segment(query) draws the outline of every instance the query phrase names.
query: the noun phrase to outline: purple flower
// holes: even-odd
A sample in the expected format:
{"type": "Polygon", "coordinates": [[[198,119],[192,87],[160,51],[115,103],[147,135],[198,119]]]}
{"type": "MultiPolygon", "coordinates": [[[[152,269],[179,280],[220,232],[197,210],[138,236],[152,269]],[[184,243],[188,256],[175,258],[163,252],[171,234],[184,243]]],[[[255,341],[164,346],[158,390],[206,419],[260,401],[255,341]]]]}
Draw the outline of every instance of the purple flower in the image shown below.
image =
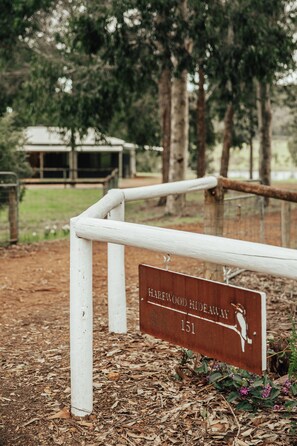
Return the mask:
{"type": "Polygon", "coordinates": [[[267,384],[264,388],[262,392],[262,398],[267,398],[271,395],[270,394],[272,388],[270,384],[267,384]]]}
{"type": "Polygon", "coordinates": [[[284,395],[288,395],[289,391],[289,389],[285,386],[282,387],[282,392],[284,395]]]}
{"type": "Polygon", "coordinates": [[[275,404],[273,407],[273,410],[276,411],[280,411],[282,409],[282,405],[275,404]]]}
{"type": "Polygon", "coordinates": [[[239,391],[239,394],[243,397],[247,396],[249,393],[249,388],[247,387],[241,387],[239,391]]]}
{"type": "Polygon", "coordinates": [[[284,395],[288,395],[290,389],[292,384],[291,384],[290,380],[287,379],[284,383],[282,388],[282,392],[284,395]]]}

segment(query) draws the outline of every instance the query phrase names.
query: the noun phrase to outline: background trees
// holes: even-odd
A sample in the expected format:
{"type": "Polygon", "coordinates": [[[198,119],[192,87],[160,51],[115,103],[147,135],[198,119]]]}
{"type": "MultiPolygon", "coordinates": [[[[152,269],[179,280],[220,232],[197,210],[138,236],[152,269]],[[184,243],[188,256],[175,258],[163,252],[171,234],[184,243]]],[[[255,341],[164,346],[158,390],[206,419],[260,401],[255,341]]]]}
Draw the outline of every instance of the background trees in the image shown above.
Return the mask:
{"type": "Polygon", "coordinates": [[[7,106],[12,104],[14,98],[18,93],[21,84],[24,80],[30,66],[32,53],[30,43],[35,33],[39,31],[43,15],[49,10],[50,6],[54,4],[54,0],[33,0],[29,2],[22,0],[6,0],[1,3],[0,29],[0,113],[4,113],[7,106]]]}
{"type": "MultiPolygon", "coordinates": [[[[25,153],[19,150],[24,143],[23,133],[15,121],[15,116],[11,113],[7,113],[0,118],[0,172],[14,172],[19,178],[28,177],[31,173],[31,169],[28,163],[27,164],[25,153]]],[[[9,189],[0,188],[0,210],[8,204],[9,198],[9,189]]],[[[7,182],[11,181],[11,177],[8,175],[0,176],[0,181],[7,182]]],[[[21,199],[25,190],[22,187],[19,198],[21,199]]]]}
{"type": "Polygon", "coordinates": [[[260,150],[260,178],[264,184],[270,184],[271,136],[271,94],[277,81],[294,67],[296,4],[289,0],[152,0],[98,1],[64,0],[37,0],[29,2],[15,1],[5,3],[0,25],[0,53],[1,113],[10,105],[18,112],[18,122],[23,125],[46,124],[81,132],[92,126],[101,134],[113,133],[139,145],[163,145],[163,181],[183,179],[187,168],[188,150],[191,146],[191,160],[196,159],[197,176],[203,176],[207,168],[207,154],[214,139],[214,129],[220,121],[223,125],[222,142],[221,175],[227,175],[230,148],[246,144],[250,147],[252,176],[253,140],[259,128],[260,150]],[[191,105],[189,120],[188,97],[191,105]]]}

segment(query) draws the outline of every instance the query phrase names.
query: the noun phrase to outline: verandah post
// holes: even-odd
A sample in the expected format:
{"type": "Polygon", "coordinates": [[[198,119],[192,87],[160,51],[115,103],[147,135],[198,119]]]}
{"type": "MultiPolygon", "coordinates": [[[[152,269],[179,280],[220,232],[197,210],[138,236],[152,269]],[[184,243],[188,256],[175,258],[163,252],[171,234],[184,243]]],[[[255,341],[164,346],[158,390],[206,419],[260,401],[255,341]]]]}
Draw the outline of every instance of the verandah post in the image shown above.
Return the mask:
{"type": "Polygon", "coordinates": [[[71,413],[76,416],[85,416],[91,413],[93,408],[93,316],[92,293],[92,242],[88,240],[77,237],[75,231],[75,224],[78,218],[72,218],[70,226],[70,358],[71,380],[71,413]]]}
{"type": "MultiPolygon", "coordinates": [[[[108,243],[108,310],[109,332],[120,333],[127,333],[126,301],[125,278],[125,260],[124,258],[125,254],[123,245],[108,243]]],[[[125,212],[124,201],[122,203],[110,211],[107,217],[112,220],[123,221],[125,212]]]]}

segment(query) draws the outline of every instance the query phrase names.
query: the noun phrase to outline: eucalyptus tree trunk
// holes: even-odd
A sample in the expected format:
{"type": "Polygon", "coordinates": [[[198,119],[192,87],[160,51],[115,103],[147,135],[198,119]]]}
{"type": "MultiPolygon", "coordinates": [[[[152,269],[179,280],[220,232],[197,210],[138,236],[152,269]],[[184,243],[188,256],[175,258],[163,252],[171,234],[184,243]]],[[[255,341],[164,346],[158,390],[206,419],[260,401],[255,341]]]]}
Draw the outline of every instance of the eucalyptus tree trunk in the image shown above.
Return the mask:
{"type": "Polygon", "coordinates": [[[259,134],[260,138],[259,157],[259,178],[262,184],[267,185],[271,185],[271,161],[272,149],[271,147],[272,143],[271,139],[272,129],[272,116],[270,96],[270,85],[267,83],[258,81],[257,84],[257,93],[258,115],[259,134]]]}
{"type": "Polygon", "coordinates": [[[205,176],[206,166],[206,127],[205,112],[206,106],[204,85],[205,81],[205,77],[203,68],[200,65],[198,71],[199,76],[198,87],[197,110],[197,178],[205,176]]]}
{"type": "MultiPolygon", "coordinates": [[[[169,182],[170,151],[171,145],[171,70],[168,68],[164,68],[161,73],[161,75],[158,84],[159,104],[160,116],[161,140],[161,144],[163,148],[162,157],[162,182],[165,183],[169,182]]],[[[166,205],[166,197],[161,197],[159,201],[159,205],[166,205]]]]}
{"type": "Polygon", "coordinates": [[[249,177],[251,181],[253,179],[254,163],[254,147],[253,143],[254,135],[253,114],[253,112],[250,108],[249,119],[249,177]]]}
{"type": "MultiPolygon", "coordinates": [[[[162,154],[162,182],[166,184],[169,180],[170,151],[171,145],[171,65],[172,63],[170,50],[161,38],[156,43],[161,60],[161,71],[158,83],[159,116],[160,120],[161,138],[160,142],[163,149],[162,154]]],[[[156,17],[156,25],[164,27],[168,19],[164,11],[161,11],[156,17]]],[[[159,204],[166,204],[166,197],[161,197],[159,204]]]]}
{"type": "Polygon", "coordinates": [[[223,145],[221,158],[220,175],[224,177],[228,177],[228,171],[230,154],[230,150],[232,143],[233,120],[234,114],[234,110],[233,105],[230,101],[225,112],[224,121],[224,126],[223,145]]]}
{"type": "MultiPolygon", "coordinates": [[[[221,157],[220,174],[221,176],[226,177],[228,176],[229,161],[230,155],[230,150],[232,143],[233,122],[234,112],[234,108],[233,104],[232,99],[229,99],[225,113],[224,120],[224,125],[223,144],[221,157]]],[[[234,33],[233,24],[234,23],[230,22],[228,28],[227,36],[226,41],[226,45],[231,48],[234,42],[234,33]]],[[[226,89],[229,93],[230,98],[234,97],[233,96],[233,92],[232,83],[230,79],[226,82],[226,89]]]]}
{"type": "Polygon", "coordinates": [[[253,166],[254,162],[253,155],[254,150],[253,143],[253,138],[254,137],[250,136],[249,141],[249,146],[250,150],[249,155],[249,177],[251,181],[253,178],[253,166]]]}
{"type": "MultiPolygon", "coordinates": [[[[187,83],[188,85],[188,74],[187,69],[179,70],[180,59],[174,61],[178,74],[172,79],[172,89],[171,128],[171,143],[170,162],[169,181],[176,181],[185,180],[186,174],[188,159],[188,139],[189,121],[188,98],[187,83]]],[[[166,207],[166,212],[170,214],[181,214],[185,203],[185,195],[167,196],[166,207]]],[[[179,10],[180,17],[186,21],[188,14],[188,7],[187,0],[180,0],[179,10]]],[[[180,49],[183,53],[185,51],[190,52],[191,42],[185,39],[180,49]]]]}
{"type": "MultiPolygon", "coordinates": [[[[188,155],[188,128],[189,124],[188,119],[188,103],[187,80],[187,70],[183,70],[180,76],[173,78],[172,85],[172,108],[171,131],[170,175],[170,181],[178,181],[186,179],[186,174],[188,155]]],[[[184,195],[177,195],[167,197],[166,212],[172,214],[177,214],[182,212],[185,203],[185,199],[184,195]]]]}

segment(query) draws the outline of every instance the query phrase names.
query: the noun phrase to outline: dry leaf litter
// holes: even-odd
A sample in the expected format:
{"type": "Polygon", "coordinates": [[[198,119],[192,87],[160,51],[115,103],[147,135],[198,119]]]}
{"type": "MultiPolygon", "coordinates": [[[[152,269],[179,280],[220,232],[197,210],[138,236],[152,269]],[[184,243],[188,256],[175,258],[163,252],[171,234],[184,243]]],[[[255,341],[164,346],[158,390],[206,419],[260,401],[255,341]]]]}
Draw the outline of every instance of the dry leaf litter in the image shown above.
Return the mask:
{"type": "MultiPolygon", "coordinates": [[[[78,446],[195,445],[229,445],[240,446],[297,445],[296,412],[287,415],[269,410],[256,413],[237,411],[213,387],[192,379],[176,380],[175,375],[181,356],[181,348],[139,333],[138,292],[138,264],[143,263],[163,267],[163,255],[144,250],[126,248],[126,261],[128,312],[128,335],[109,334],[107,326],[106,245],[94,243],[94,410],[92,415],[84,418],[72,417],[70,413],[69,326],[69,243],[65,240],[26,246],[15,246],[0,250],[1,267],[0,274],[1,329],[0,434],[0,446],[34,446],[51,445],[78,446]]],[[[241,286],[266,292],[268,299],[268,334],[276,338],[290,332],[292,314],[296,313],[296,282],[249,272],[245,272],[231,281],[241,286]]],[[[169,269],[198,276],[202,266],[195,260],[173,257],[169,269]]]]}

